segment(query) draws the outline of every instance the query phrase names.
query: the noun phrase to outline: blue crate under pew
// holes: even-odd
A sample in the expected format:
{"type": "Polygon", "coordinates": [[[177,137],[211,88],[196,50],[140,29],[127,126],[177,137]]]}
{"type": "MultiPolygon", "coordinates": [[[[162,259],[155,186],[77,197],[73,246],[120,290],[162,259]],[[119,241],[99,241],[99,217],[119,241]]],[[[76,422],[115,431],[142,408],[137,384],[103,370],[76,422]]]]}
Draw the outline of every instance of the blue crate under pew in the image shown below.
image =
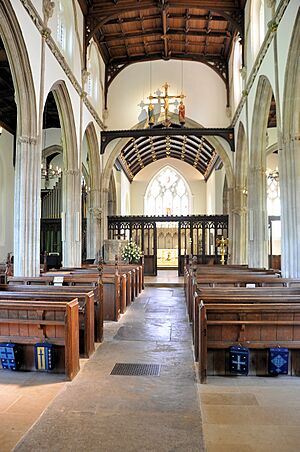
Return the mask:
{"type": "Polygon", "coordinates": [[[248,375],[249,369],[250,358],[250,354],[249,349],[244,347],[238,346],[231,346],[229,349],[229,367],[230,371],[232,374],[241,375],[248,375]]]}
{"type": "Polygon", "coordinates": [[[11,370],[15,371],[19,369],[20,365],[20,351],[16,344],[12,343],[1,343],[0,346],[0,354],[1,364],[3,369],[11,370]]]}
{"type": "Polygon", "coordinates": [[[35,366],[37,370],[52,370],[53,368],[53,345],[49,343],[39,343],[35,344],[35,366]]]}
{"type": "Polygon", "coordinates": [[[287,375],[288,373],[289,354],[289,350],[286,348],[282,348],[279,347],[275,348],[270,348],[269,351],[269,355],[268,370],[269,374],[275,376],[280,374],[287,375]]]}

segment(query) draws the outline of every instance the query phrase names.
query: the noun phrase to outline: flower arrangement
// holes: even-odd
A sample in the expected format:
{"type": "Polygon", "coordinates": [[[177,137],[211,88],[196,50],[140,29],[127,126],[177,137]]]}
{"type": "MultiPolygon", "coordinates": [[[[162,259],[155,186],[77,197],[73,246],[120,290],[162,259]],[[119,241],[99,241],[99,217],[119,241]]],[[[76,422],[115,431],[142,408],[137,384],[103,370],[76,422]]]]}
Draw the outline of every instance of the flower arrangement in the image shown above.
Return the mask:
{"type": "Polygon", "coordinates": [[[128,262],[129,263],[136,263],[142,255],[142,253],[140,247],[138,247],[136,243],[132,241],[129,241],[129,242],[124,248],[122,252],[122,258],[123,260],[128,262]]]}

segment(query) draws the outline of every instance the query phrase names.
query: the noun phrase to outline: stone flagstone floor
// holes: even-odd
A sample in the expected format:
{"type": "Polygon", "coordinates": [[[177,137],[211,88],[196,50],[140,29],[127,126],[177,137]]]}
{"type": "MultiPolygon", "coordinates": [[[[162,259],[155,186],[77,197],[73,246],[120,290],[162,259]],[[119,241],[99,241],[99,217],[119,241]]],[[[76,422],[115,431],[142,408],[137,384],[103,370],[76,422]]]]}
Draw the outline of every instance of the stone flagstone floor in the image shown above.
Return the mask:
{"type": "Polygon", "coordinates": [[[128,451],[176,451],[191,452],[204,450],[201,425],[200,398],[206,447],[208,452],[298,452],[300,448],[300,378],[226,377],[209,377],[207,385],[198,385],[192,355],[190,328],[187,321],[183,297],[183,289],[176,286],[160,288],[165,278],[170,286],[177,282],[176,272],[168,270],[151,280],[159,286],[147,287],[118,323],[112,322],[105,323],[105,343],[100,345],[91,359],[81,361],[81,371],[73,382],[65,382],[62,375],[0,371],[0,452],[10,452],[23,435],[33,426],[16,447],[17,451],[105,451],[109,452],[128,451]],[[147,377],[111,376],[110,373],[116,362],[161,364],[161,377],[147,377]]]}
{"type": "Polygon", "coordinates": [[[96,351],[76,378],[64,388],[34,426],[16,447],[15,451],[123,451],[127,452],[140,451],[182,451],[199,452],[204,450],[199,399],[192,350],[190,327],[187,320],[182,288],[146,288],[118,323],[110,322],[105,324],[105,341],[96,351]],[[130,376],[111,376],[111,371],[117,362],[124,363],[140,363],[161,364],[160,377],[130,376]]]}

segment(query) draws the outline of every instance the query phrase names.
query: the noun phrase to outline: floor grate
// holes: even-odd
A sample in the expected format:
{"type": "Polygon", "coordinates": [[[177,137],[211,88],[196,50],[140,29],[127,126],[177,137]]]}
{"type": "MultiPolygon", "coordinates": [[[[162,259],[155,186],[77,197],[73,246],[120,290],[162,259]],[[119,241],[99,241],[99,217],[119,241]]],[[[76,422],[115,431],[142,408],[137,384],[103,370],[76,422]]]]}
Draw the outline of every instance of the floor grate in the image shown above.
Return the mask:
{"type": "Polygon", "coordinates": [[[110,375],[129,376],[160,376],[161,365],[157,364],[147,364],[127,363],[116,363],[110,375]]]}

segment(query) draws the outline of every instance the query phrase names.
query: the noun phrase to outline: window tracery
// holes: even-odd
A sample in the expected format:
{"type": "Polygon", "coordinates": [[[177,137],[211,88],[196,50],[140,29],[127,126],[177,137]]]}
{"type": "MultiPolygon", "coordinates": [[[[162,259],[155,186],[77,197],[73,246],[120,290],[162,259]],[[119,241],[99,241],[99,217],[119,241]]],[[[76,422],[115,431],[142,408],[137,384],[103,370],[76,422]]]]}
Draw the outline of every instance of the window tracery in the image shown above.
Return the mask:
{"type": "Polygon", "coordinates": [[[188,215],[191,209],[191,205],[189,191],[187,184],[180,174],[175,169],[168,167],[164,167],[150,183],[147,190],[145,198],[145,215],[188,215]]]}

